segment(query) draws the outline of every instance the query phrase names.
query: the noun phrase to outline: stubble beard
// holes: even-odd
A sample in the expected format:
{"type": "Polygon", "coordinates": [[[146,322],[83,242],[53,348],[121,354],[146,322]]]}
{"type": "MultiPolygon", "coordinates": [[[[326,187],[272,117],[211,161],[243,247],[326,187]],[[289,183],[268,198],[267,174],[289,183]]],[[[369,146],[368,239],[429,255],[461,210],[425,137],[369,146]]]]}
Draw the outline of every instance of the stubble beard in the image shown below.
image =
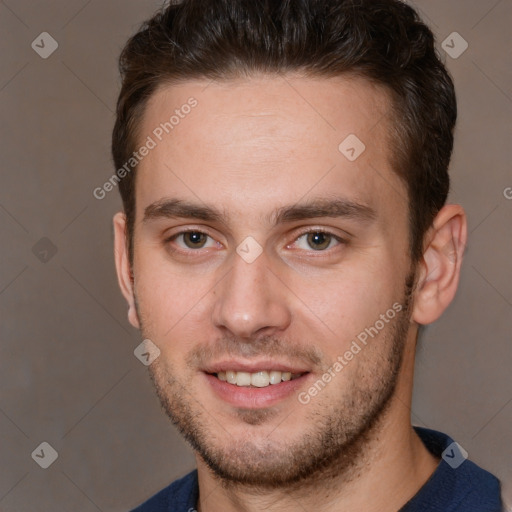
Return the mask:
{"type": "MultiPolygon", "coordinates": [[[[272,434],[263,439],[259,437],[238,439],[231,437],[200,403],[200,397],[194,397],[176,377],[180,373],[174,371],[169,362],[164,363],[160,357],[149,367],[150,375],[164,411],[199,456],[225,486],[239,486],[259,492],[285,488],[302,492],[321,481],[324,486],[339,480],[349,481],[355,476],[364,462],[366,453],[382,428],[383,420],[393,398],[400,372],[409,327],[412,291],[415,276],[412,272],[407,279],[402,301],[403,308],[373,343],[383,344],[381,351],[374,351],[373,358],[350,363],[359,365],[347,389],[342,390],[337,401],[322,405],[321,394],[310,404],[302,405],[297,402],[296,407],[312,407],[304,422],[306,426],[300,439],[289,443],[272,440],[278,433],[286,440],[285,430],[288,422],[293,422],[293,413],[281,422],[272,434]]],[[[234,420],[257,426],[273,419],[276,411],[267,410],[238,410],[234,420]]],[[[356,359],[363,358],[366,346],[356,359]]]]}

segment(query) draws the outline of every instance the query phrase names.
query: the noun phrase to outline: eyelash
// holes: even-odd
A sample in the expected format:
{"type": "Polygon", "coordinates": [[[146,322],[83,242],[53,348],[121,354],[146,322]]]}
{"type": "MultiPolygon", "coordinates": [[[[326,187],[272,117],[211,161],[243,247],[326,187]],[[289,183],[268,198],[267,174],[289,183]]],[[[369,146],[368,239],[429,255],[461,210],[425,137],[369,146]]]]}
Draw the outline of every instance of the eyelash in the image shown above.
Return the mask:
{"type": "MultiPolygon", "coordinates": [[[[164,244],[167,245],[172,242],[179,237],[187,233],[197,233],[205,235],[213,240],[215,239],[208,233],[199,229],[189,228],[191,229],[185,229],[179,232],[172,235],[164,240],[164,244]]],[[[187,254],[196,253],[200,252],[200,249],[186,249],[181,248],[177,249],[173,249],[173,251],[178,252],[186,253],[187,254]]]]}
{"type": "MultiPolygon", "coordinates": [[[[306,235],[319,233],[330,236],[333,239],[340,245],[344,245],[348,244],[348,240],[337,235],[325,229],[319,228],[307,229],[301,232],[297,235],[292,243],[296,243],[301,238],[306,235]]],[[[164,240],[164,244],[168,245],[179,237],[187,233],[197,233],[205,235],[213,240],[215,239],[208,233],[199,229],[189,228],[176,233],[164,240]]],[[[195,253],[199,253],[202,248],[196,249],[185,249],[181,248],[173,249],[173,252],[181,252],[182,254],[191,255],[195,253]]],[[[324,250],[318,250],[310,249],[310,253],[315,253],[319,255],[332,252],[333,248],[332,247],[324,250]]],[[[287,247],[292,244],[288,244],[287,247]]],[[[200,257],[200,254],[196,255],[200,257]]]]}

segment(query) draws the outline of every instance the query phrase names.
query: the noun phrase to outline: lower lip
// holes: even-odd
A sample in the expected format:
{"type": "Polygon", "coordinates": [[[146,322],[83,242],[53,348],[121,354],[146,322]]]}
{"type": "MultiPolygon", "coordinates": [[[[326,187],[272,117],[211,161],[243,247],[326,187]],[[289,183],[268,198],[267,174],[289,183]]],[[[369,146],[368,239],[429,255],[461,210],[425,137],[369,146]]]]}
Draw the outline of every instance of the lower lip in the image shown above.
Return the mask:
{"type": "Polygon", "coordinates": [[[206,378],[213,391],[224,401],[233,406],[241,408],[250,409],[264,408],[272,406],[285,399],[293,395],[297,395],[300,388],[304,386],[306,379],[311,375],[307,373],[295,379],[287,381],[261,388],[253,387],[244,387],[235,385],[219,380],[216,376],[204,373],[206,378]]]}

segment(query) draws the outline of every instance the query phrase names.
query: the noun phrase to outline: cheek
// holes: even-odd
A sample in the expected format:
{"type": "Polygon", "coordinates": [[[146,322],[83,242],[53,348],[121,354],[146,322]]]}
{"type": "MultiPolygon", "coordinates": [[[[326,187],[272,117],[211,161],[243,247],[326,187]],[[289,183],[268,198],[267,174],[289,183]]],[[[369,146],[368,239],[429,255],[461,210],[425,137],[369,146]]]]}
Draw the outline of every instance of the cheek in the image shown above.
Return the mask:
{"type": "Polygon", "coordinates": [[[198,340],[197,333],[200,323],[203,327],[215,280],[204,276],[195,276],[184,270],[180,272],[169,269],[169,265],[160,265],[154,262],[141,262],[136,272],[136,294],[143,327],[147,330],[147,334],[152,336],[162,344],[175,344],[173,340],[180,339],[180,347],[185,347],[189,344],[187,338],[198,340]]]}
{"type": "Polygon", "coordinates": [[[318,332],[317,337],[324,333],[326,351],[338,355],[340,350],[366,328],[371,326],[401,297],[402,285],[392,268],[382,269],[365,264],[335,270],[314,279],[295,278],[289,286],[298,298],[296,306],[303,315],[294,315],[303,325],[298,332],[311,332],[314,325],[318,332]]]}

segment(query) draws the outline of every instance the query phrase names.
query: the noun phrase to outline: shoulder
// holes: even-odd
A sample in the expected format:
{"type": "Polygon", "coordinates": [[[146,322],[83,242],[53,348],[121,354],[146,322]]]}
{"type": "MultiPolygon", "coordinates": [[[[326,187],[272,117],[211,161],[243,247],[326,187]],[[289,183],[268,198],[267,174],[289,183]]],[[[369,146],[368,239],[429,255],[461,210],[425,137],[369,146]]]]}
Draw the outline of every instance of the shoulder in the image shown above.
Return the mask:
{"type": "Polygon", "coordinates": [[[449,512],[500,512],[502,508],[500,483],[497,478],[471,461],[467,459],[467,454],[461,446],[456,443],[448,435],[432,430],[415,427],[417,433],[429,451],[435,456],[441,459],[437,468],[430,478],[411,501],[401,510],[405,512],[412,512],[418,510],[427,510],[449,512]]]}
{"type": "Polygon", "coordinates": [[[186,512],[196,508],[198,493],[198,488],[197,469],[182,478],[175,481],[142,504],[136,508],[131,511],[133,512],[186,512]]]}

